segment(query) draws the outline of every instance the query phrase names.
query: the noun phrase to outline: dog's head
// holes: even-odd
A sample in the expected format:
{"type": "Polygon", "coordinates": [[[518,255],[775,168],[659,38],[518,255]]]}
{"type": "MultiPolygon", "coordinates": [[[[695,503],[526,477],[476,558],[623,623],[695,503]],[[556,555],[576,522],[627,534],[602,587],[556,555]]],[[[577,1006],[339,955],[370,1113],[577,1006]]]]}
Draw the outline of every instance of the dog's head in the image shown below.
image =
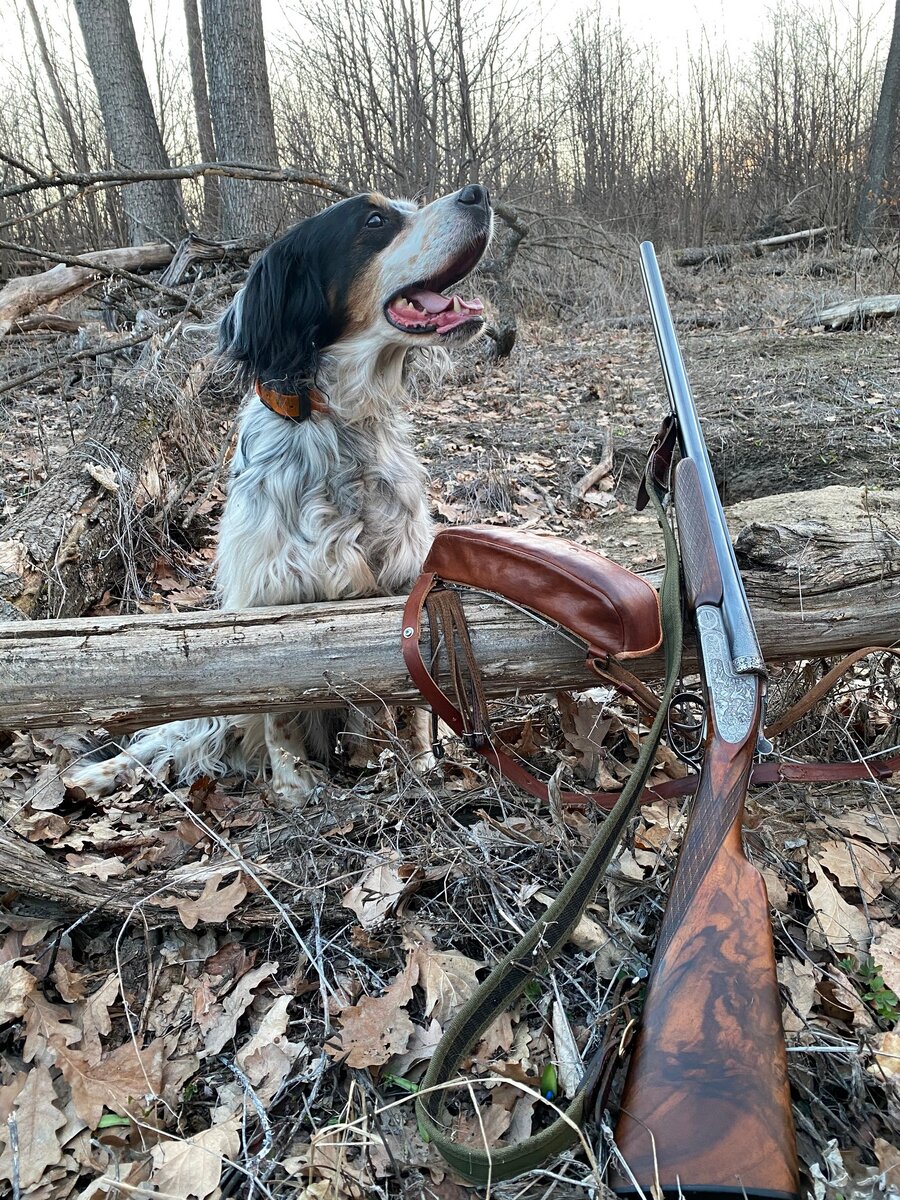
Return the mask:
{"type": "Polygon", "coordinates": [[[314,381],[322,352],[352,339],[363,339],[374,354],[387,347],[409,348],[469,340],[484,329],[483,305],[479,299],[464,300],[453,292],[454,286],[473,270],[485,252],[492,232],[492,215],[486,188],[471,185],[422,207],[375,193],[348,198],[297,225],[275,242],[256,261],[242,290],[224,315],[220,326],[220,351],[243,368],[247,377],[279,390],[295,391],[314,381]]]}

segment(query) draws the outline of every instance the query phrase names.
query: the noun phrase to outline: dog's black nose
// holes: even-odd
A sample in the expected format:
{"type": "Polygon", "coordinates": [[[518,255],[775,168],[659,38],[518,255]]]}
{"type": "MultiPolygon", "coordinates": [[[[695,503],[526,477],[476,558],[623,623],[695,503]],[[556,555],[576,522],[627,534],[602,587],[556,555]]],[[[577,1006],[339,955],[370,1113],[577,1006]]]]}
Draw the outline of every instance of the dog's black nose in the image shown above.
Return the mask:
{"type": "Polygon", "coordinates": [[[459,203],[469,206],[474,206],[479,205],[487,208],[489,205],[489,194],[486,188],[479,185],[470,184],[463,188],[459,193],[457,198],[459,203]]]}

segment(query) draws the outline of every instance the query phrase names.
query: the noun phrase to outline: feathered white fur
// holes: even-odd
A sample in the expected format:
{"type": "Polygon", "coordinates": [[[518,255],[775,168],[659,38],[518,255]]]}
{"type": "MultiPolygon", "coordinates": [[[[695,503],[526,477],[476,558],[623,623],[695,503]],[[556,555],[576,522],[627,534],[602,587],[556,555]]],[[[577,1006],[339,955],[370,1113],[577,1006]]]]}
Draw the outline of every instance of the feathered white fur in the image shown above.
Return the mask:
{"type": "MultiPolygon", "coordinates": [[[[387,300],[402,285],[429,276],[417,258],[436,256],[429,233],[443,231],[450,245],[441,252],[446,261],[472,238],[454,211],[452,196],[423,209],[400,203],[407,235],[396,237],[368,268],[369,300],[355,300],[358,329],[344,333],[318,354],[314,384],[327,400],[329,412],[297,423],[270,411],[251,390],[243,402],[217,552],[217,595],[224,610],[401,593],[416,579],[433,534],[425,500],[426,474],[413,449],[408,418],[408,356],[424,342],[432,371],[440,371],[450,360],[433,335],[420,337],[393,327],[382,311],[387,300]],[[416,241],[428,249],[417,256],[416,241]]],[[[327,763],[338,731],[361,736],[365,731],[359,714],[304,713],[204,718],[174,722],[137,733],[124,752],[104,762],[80,764],[67,779],[95,795],[111,789],[124,769],[142,765],[157,775],[169,769],[179,782],[236,771],[252,776],[270,771],[275,792],[293,798],[305,796],[321,778],[321,763],[327,763]]],[[[228,329],[237,339],[247,318],[241,293],[223,319],[224,353],[229,354],[228,329]]],[[[422,720],[413,720],[409,751],[426,762],[427,731],[422,720]]]]}

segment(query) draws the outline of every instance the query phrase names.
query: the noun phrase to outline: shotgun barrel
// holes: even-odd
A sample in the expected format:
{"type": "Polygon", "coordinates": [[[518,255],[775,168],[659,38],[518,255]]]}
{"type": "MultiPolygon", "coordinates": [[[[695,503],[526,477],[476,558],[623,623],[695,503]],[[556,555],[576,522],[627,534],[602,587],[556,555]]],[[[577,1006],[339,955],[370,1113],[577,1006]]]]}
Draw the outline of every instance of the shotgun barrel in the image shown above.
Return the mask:
{"type": "Polygon", "coordinates": [[[615,1138],[620,1157],[612,1182],[619,1195],[699,1198],[743,1196],[753,1200],[793,1200],[800,1192],[771,922],[764,881],[744,855],[741,834],[744,804],[763,719],[765,669],[652,247],[644,242],[640,256],[657,342],[676,419],[682,456],[675,469],[674,498],[686,602],[697,629],[707,709],[703,765],[649,977],[641,1025],[625,1084],[615,1138]]]}

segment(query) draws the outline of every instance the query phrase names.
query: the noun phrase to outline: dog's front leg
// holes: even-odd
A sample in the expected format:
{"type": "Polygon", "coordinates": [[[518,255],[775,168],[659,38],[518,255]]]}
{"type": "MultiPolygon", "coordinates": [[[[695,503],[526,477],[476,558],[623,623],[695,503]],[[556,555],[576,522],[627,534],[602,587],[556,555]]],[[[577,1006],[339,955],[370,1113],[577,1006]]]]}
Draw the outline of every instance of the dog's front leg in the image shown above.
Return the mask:
{"type": "Polygon", "coordinates": [[[273,794],[290,802],[301,802],[307,800],[315,789],[323,782],[324,774],[321,768],[309,763],[306,742],[301,716],[295,713],[278,713],[265,715],[265,739],[272,773],[271,782],[273,794]]]}

